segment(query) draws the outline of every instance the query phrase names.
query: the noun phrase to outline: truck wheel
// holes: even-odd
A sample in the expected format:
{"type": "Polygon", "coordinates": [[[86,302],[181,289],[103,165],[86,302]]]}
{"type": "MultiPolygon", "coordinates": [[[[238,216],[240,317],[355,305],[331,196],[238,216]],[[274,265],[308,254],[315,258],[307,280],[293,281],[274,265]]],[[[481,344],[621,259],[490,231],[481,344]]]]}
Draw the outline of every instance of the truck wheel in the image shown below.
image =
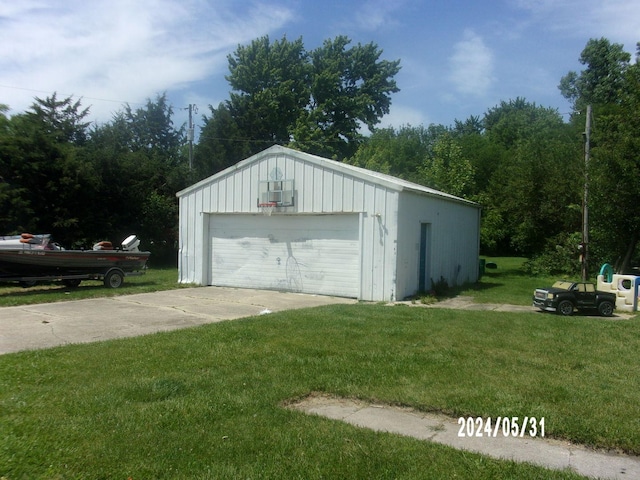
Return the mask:
{"type": "Polygon", "coordinates": [[[120,271],[116,270],[111,270],[105,275],[104,280],[104,285],[109,288],[119,288],[124,282],[124,275],[120,271]]]}
{"type": "Polygon", "coordinates": [[[66,287],[71,288],[75,288],[79,286],[81,282],[81,280],[79,279],[66,279],[68,280],[63,280],[63,283],[66,287]]]}
{"type": "Polygon", "coordinates": [[[557,311],[560,314],[564,316],[569,316],[573,314],[574,307],[571,301],[567,300],[563,300],[558,304],[557,311]]]}
{"type": "Polygon", "coordinates": [[[614,306],[611,302],[607,301],[604,301],[599,304],[598,309],[600,315],[607,317],[612,316],[614,310],[614,306]]]}

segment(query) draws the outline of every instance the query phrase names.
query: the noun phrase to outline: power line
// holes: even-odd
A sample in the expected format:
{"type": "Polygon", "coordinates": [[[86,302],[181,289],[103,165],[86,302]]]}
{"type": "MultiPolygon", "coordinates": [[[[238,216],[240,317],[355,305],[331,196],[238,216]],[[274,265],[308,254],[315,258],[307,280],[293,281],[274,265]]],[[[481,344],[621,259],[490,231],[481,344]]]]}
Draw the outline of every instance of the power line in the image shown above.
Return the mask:
{"type": "Polygon", "coordinates": [[[63,96],[68,97],[76,97],[82,99],[97,101],[109,102],[114,103],[125,104],[146,105],[141,102],[132,102],[121,100],[106,99],[102,98],[92,97],[81,95],[62,93],[54,91],[50,91],[34,89],[22,87],[18,87],[0,84],[0,88],[4,88],[16,90],[19,90],[37,93],[42,93],[46,94],[51,95],[55,93],[59,93],[63,96]]]}

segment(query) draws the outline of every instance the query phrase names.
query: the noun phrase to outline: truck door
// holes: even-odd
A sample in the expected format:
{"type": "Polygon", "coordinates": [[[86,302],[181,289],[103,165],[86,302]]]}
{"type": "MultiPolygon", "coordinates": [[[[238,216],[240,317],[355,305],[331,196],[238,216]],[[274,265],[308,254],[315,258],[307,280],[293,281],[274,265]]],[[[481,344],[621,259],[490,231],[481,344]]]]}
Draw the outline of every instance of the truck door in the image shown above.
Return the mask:
{"type": "Polygon", "coordinates": [[[589,283],[577,283],[575,289],[575,294],[577,306],[579,308],[586,308],[595,307],[596,298],[594,285],[589,283]]]}

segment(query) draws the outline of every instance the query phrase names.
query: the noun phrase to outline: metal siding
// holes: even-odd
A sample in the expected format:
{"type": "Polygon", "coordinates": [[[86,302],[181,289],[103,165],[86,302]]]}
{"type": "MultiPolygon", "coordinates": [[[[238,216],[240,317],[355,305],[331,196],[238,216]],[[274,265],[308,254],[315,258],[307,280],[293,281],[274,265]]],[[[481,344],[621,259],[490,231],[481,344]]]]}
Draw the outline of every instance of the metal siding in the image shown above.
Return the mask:
{"type": "Polygon", "coordinates": [[[336,172],[329,170],[323,170],[323,193],[321,199],[321,212],[328,212],[337,211],[338,209],[334,207],[334,179],[336,175],[336,172]]]}
{"type": "Polygon", "coordinates": [[[179,281],[182,283],[191,283],[198,282],[197,271],[199,261],[197,253],[197,225],[197,214],[193,214],[198,210],[197,204],[199,199],[199,195],[193,194],[181,199],[180,206],[180,216],[183,220],[180,225],[180,251],[179,258],[180,266],[179,281]]]}
{"type": "MultiPolygon", "coordinates": [[[[416,292],[417,284],[417,261],[420,221],[432,223],[432,278],[453,277],[458,264],[462,267],[455,281],[477,280],[478,229],[478,207],[446,199],[407,191],[401,192],[388,181],[368,180],[357,172],[353,174],[334,162],[325,164],[299,152],[287,151],[258,155],[225,170],[223,174],[201,182],[181,193],[180,204],[180,246],[179,265],[181,282],[207,283],[212,259],[206,259],[211,250],[209,230],[205,217],[209,213],[257,213],[258,181],[268,179],[272,168],[279,167],[286,178],[293,178],[295,182],[295,206],[273,214],[272,219],[297,214],[338,213],[354,212],[359,217],[360,285],[360,298],[373,301],[399,299],[416,292]]],[[[331,217],[326,215],[323,219],[325,225],[330,225],[331,217]]]]}
{"type": "Polygon", "coordinates": [[[302,186],[302,191],[298,193],[299,197],[302,197],[302,201],[300,202],[299,211],[306,212],[313,212],[313,206],[314,178],[314,166],[306,163],[304,165],[303,181],[299,182],[302,186]]]}
{"type": "Polygon", "coordinates": [[[258,206],[257,208],[259,193],[258,181],[257,179],[261,178],[259,174],[260,170],[260,164],[253,164],[248,168],[244,169],[245,174],[243,180],[248,187],[250,193],[247,195],[249,203],[246,209],[243,209],[243,211],[248,212],[258,212],[258,206]]]}
{"type": "Polygon", "coordinates": [[[376,289],[379,279],[376,277],[377,271],[376,267],[381,259],[377,258],[379,248],[377,245],[378,242],[375,212],[375,186],[368,184],[363,184],[362,192],[363,204],[369,206],[363,221],[363,258],[362,262],[363,266],[363,277],[362,298],[365,300],[371,300],[376,298],[376,289]]]}
{"type": "Polygon", "coordinates": [[[207,204],[204,205],[204,212],[211,211],[218,211],[218,202],[217,193],[218,189],[211,187],[201,189],[208,192],[208,196],[209,200],[207,204]]]}
{"type": "Polygon", "coordinates": [[[225,212],[234,212],[234,202],[236,198],[239,198],[241,192],[236,192],[235,188],[235,184],[234,180],[238,177],[236,175],[225,178],[225,212]]]}
{"type": "Polygon", "coordinates": [[[243,168],[238,176],[241,178],[241,187],[242,191],[239,206],[239,211],[251,211],[253,203],[258,203],[254,200],[257,196],[257,184],[255,188],[251,184],[251,168],[243,168]]]}
{"type": "Polygon", "coordinates": [[[430,280],[438,281],[441,277],[445,279],[449,285],[460,285],[464,283],[477,281],[479,248],[479,222],[478,208],[458,203],[411,193],[403,192],[399,203],[398,224],[398,248],[397,273],[398,299],[418,293],[418,278],[420,223],[427,223],[431,225],[431,243],[429,263],[430,267],[430,280]]]}
{"type": "Polygon", "coordinates": [[[294,194],[295,210],[300,211],[304,208],[305,198],[303,190],[306,190],[305,183],[306,178],[305,171],[305,163],[295,163],[293,171],[293,177],[295,181],[294,194]]]}
{"type": "Polygon", "coordinates": [[[343,176],[337,172],[333,176],[333,186],[332,211],[344,211],[343,202],[344,195],[343,188],[343,176]]]}
{"type": "Polygon", "coordinates": [[[283,174],[283,179],[296,179],[296,166],[297,162],[292,158],[286,155],[283,159],[284,168],[282,168],[283,174]]]}
{"type": "Polygon", "coordinates": [[[189,196],[179,198],[179,240],[178,263],[178,282],[183,283],[188,282],[190,274],[189,269],[189,262],[188,253],[191,251],[187,243],[189,239],[186,229],[188,228],[188,219],[191,218],[188,211],[187,204],[192,197],[190,194],[189,196]]]}
{"type": "Polygon", "coordinates": [[[343,211],[347,212],[351,212],[358,211],[353,208],[353,187],[354,183],[353,178],[347,177],[343,177],[343,181],[342,198],[342,203],[343,211]]]}
{"type": "Polygon", "coordinates": [[[200,190],[196,196],[196,201],[194,215],[196,217],[193,226],[194,247],[196,263],[195,274],[195,282],[199,284],[206,284],[206,277],[202,261],[206,258],[204,250],[205,244],[204,232],[203,231],[204,226],[202,221],[203,219],[202,209],[204,196],[204,191],[200,190]]]}
{"type": "Polygon", "coordinates": [[[243,202],[248,193],[244,183],[243,174],[243,169],[237,175],[232,176],[233,182],[233,188],[232,195],[230,195],[231,211],[235,212],[239,212],[243,211],[243,202]]]}
{"type": "Polygon", "coordinates": [[[358,179],[352,179],[353,189],[352,207],[353,211],[366,211],[365,205],[364,192],[364,182],[358,179]]]}
{"type": "Polygon", "coordinates": [[[217,199],[218,201],[216,210],[220,212],[226,212],[226,178],[222,178],[217,185],[218,188],[213,192],[217,192],[217,199]]]}
{"type": "Polygon", "coordinates": [[[324,183],[324,172],[323,168],[314,166],[313,169],[312,185],[312,189],[311,193],[313,198],[310,212],[317,213],[323,212],[323,197],[326,193],[324,183]]]}

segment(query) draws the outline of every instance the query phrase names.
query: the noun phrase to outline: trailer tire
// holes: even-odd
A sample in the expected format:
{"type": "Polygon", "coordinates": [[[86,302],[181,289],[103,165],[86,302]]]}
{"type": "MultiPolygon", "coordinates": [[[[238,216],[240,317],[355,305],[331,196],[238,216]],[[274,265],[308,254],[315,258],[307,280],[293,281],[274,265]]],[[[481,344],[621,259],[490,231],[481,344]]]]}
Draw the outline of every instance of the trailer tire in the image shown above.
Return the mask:
{"type": "Polygon", "coordinates": [[[124,275],[122,271],[118,270],[109,270],[104,277],[104,285],[109,288],[119,288],[124,282],[124,275]]]}
{"type": "Polygon", "coordinates": [[[67,280],[63,280],[63,283],[66,287],[71,288],[75,288],[79,286],[81,282],[81,280],[79,279],[65,279],[67,280]]]}

